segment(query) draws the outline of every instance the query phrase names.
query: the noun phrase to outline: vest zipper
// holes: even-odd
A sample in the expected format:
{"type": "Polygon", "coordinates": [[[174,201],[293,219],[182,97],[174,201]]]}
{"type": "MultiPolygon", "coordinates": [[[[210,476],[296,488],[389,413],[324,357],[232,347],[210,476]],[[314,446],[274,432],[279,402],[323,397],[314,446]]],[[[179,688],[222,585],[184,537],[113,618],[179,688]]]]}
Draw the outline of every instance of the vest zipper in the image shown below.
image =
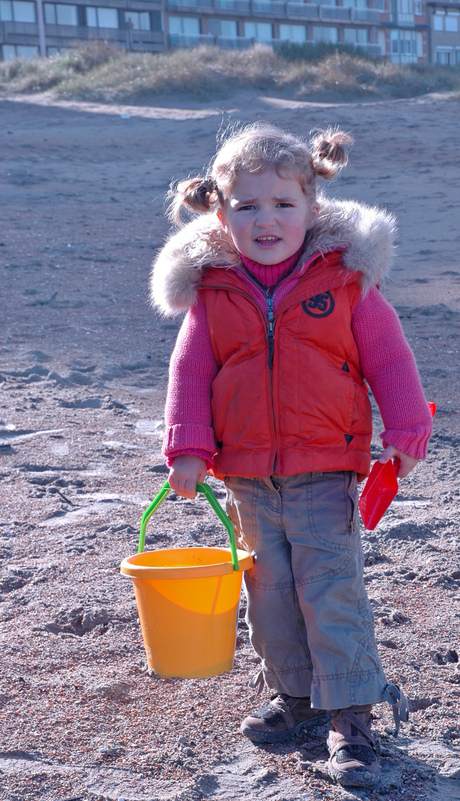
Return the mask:
{"type": "Polygon", "coordinates": [[[268,365],[270,372],[271,404],[272,410],[273,425],[275,436],[275,451],[273,465],[273,475],[276,474],[277,464],[277,458],[278,454],[277,449],[277,432],[276,419],[274,407],[273,374],[274,342],[274,311],[273,309],[275,288],[271,288],[266,292],[267,312],[267,326],[268,356],[268,365]]]}
{"type": "Polygon", "coordinates": [[[273,315],[274,317],[273,308],[273,296],[270,296],[267,292],[266,300],[267,298],[267,336],[269,353],[268,360],[268,365],[271,371],[273,366],[274,344],[274,326],[273,315]]]}
{"type": "MultiPolygon", "coordinates": [[[[274,299],[274,295],[277,289],[287,276],[281,279],[275,286],[271,287],[264,291],[259,283],[246,271],[246,276],[258,289],[262,291],[265,296],[267,305],[267,337],[269,353],[268,360],[268,364],[271,371],[273,365],[274,345],[274,312],[273,307],[274,299]]],[[[252,299],[256,304],[258,306],[256,299],[252,297],[252,299]]]]}
{"type": "MultiPolygon", "coordinates": [[[[290,276],[284,276],[275,286],[271,287],[264,292],[267,305],[267,332],[268,354],[268,365],[270,372],[270,386],[271,398],[272,418],[275,441],[275,449],[272,474],[276,474],[278,453],[277,446],[277,433],[276,418],[274,406],[273,379],[274,343],[274,329],[275,325],[274,316],[274,296],[276,291],[283,281],[290,276]]],[[[246,274],[250,281],[260,290],[261,286],[248,272],[246,274]]],[[[251,298],[258,308],[260,308],[255,298],[251,298]]]]}
{"type": "MultiPolygon", "coordinates": [[[[274,348],[274,329],[275,325],[274,316],[274,294],[282,282],[289,276],[285,276],[276,286],[270,288],[264,293],[267,305],[267,315],[266,319],[267,325],[268,363],[270,374],[271,408],[272,406],[272,419],[275,438],[275,449],[272,474],[276,474],[277,466],[277,434],[276,419],[274,407],[273,390],[273,370],[274,348]]],[[[255,306],[263,313],[256,299],[252,296],[241,290],[223,285],[215,285],[211,288],[229,289],[250,299],[255,306]]],[[[250,281],[260,290],[261,286],[252,276],[247,273],[246,274],[250,281]]]]}

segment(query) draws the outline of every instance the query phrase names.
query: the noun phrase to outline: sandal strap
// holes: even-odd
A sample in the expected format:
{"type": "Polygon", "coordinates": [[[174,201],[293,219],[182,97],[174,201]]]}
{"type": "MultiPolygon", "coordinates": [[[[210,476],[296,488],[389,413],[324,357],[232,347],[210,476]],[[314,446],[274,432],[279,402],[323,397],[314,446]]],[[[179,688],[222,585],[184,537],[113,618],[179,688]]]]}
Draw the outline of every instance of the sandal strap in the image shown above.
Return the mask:
{"type": "Polygon", "coordinates": [[[332,760],[339,750],[348,747],[358,745],[366,747],[371,750],[376,754],[375,742],[370,742],[368,738],[358,735],[353,737],[352,742],[344,736],[336,739],[333,745],[329,743],[330,756],[330,760],[332,760]]]}
{"type": "MultiPolygon", "coordinates": [[[[369,728],[361,719],[358,714],[350,710],[346,709],[340,711],[340,717],[344,718],[348,723],[357,729],[365,740],[365,744],[371,746],[375,751],[375,739],[369,728]]],[[[358,741],[359,735],[353,737],[353,743],[358,741]]],[[[339,730],[338,734],[343,734],[339,730]]],[[[334,717],[332,723],[334,726],[334,717]]]]}

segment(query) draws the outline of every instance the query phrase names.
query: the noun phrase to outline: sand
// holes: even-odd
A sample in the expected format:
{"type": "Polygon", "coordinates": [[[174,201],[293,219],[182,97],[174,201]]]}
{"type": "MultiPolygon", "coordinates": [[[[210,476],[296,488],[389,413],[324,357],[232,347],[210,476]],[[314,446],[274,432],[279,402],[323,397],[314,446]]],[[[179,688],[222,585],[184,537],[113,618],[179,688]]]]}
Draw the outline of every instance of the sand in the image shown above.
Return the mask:
{"type": "MultiPolygon", "coordinates": [[[[2,319],[0,440],[2,491],[0,518],[0,798],[4,801],[73,801],[103,799],[109,801],[266,801],[374,798],[432,801],[460,800],[459,543],[459,473],[460,165],[459,103],[447,94],[373,103],[319,104],[241,93],[221,103],[154,102],[139,107],[56,101],[50,96],[0,97],[2,319]],[[429,458],[401,483],[399,494],[375,532],[363,532],[367,586],[376,617],[376,634],[388,678],[400,684],[410,699],[411,718],[396,741],[391,735],[392,717],[387,704],[374,708],[384,765],[381,785],[373,792],[336,788],[326,776],[325,723],[302,732],[285,746],[255,747],[237,731],[242,717],[267,697],[252,701],[247,682],[258,666],[241,619],[234,670],[219,677],[199,680],[166,680],[148,676],[131,581],[118,573],[121,559],[136,552],[140,515],[166,479],[161,452],[162,421],[168,362],[179,323],[159,320],[148,307],[147,286],[150,263],[166,232],[163,200],[169,181],[199,171],[214,152],[217,131],[232,121],[264,118],[301,134],[334,123],[355,134],[348,170],[327,190],[333,195],[385,206],[399,218],[398,248],[392,278],[383,291],[397,309],[417,359],[426,396],[438,406],[429,458]]],[[[148,524],[148,548],[225,544],[225,532],[203,499],[187,501],[170,496],[148,524]]],[[[373,455],[380,453],[377,416],[373,455]]],[[[211,483],[222,502],[222,486],[211,483]]]]}

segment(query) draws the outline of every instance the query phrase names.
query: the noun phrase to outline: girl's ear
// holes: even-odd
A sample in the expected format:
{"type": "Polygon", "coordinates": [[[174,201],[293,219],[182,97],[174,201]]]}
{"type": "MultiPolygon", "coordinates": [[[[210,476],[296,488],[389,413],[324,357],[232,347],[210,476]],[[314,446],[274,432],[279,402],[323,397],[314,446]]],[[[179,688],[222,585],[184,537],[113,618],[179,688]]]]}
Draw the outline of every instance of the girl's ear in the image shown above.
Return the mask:
{"type": "Polygon", "coordinates": [[[315,202],[311,207],[311,223],[313,226],[316,222],[318,218],[319,210],[319,204],[315,202]]]}
{"type": "Polygon", "coordinates": [[[228,227],[226,219],[223,211],[220,207],[217,211],[217,216],[226,234],[227,232],[228,234],[228,227]]]}
{"type": "Polygon", "coordinates": [[[308,212],[307,221],[307,225],[306,230],[309,231],[314,227],[317,221],[319,213],[319,204],[316,202],[312,202],[309,207],[308,212]]]}

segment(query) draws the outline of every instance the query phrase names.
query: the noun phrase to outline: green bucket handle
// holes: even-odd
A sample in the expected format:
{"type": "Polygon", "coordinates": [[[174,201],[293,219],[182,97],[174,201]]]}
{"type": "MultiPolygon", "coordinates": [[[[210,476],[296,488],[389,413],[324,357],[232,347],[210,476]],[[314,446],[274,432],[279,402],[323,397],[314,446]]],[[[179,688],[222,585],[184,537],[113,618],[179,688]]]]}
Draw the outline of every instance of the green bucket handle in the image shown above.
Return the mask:
{"type": "MultiPolygon", "coordinates": [[[[237,571],[239,568],[233,524],[232,523],[218,502],[209,485],[202,483],[196,483],[196,491],[204,494],[212,508],[215,512],[225,527],[229,537],[233,568],[237,571]]],[[[163,501],[172,488],[167,480],[163,485],[161,490],[144,513],[141,522],[139,539],[138,554],[144,551],[146,527],[151,516],[163,501]]]]}

